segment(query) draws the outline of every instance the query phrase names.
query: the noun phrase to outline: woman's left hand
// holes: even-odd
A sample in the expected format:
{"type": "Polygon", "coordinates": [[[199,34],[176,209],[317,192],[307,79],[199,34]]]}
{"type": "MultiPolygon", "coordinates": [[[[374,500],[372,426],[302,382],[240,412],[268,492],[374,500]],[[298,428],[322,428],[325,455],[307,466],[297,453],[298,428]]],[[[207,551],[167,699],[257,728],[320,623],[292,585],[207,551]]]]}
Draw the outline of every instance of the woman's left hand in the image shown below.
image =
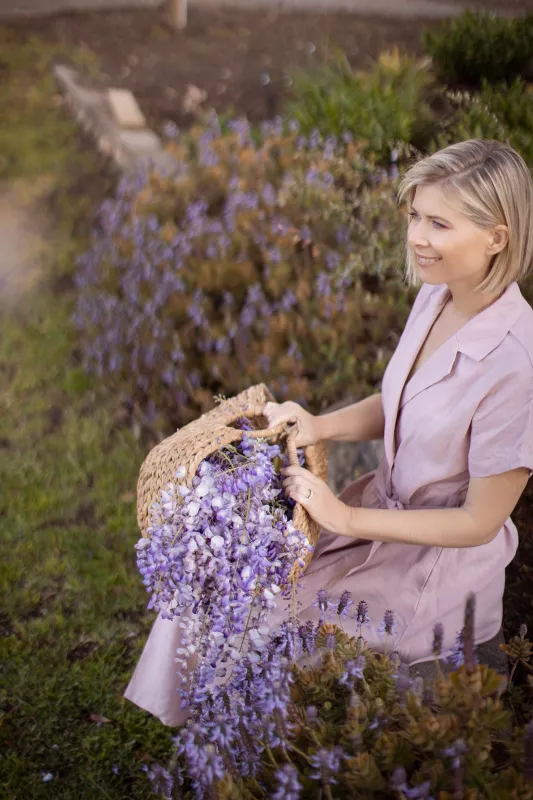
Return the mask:
{"type": "Polygon", "coordinates": [[[322,528],[331,533],[339,535],[347,535],[350,508],[337,498],[325,482],[304,468],[297,466],[289,466],[279,470],[284,477],[283,486],[286,494],[305,508],[309,514],[322,528]]]}

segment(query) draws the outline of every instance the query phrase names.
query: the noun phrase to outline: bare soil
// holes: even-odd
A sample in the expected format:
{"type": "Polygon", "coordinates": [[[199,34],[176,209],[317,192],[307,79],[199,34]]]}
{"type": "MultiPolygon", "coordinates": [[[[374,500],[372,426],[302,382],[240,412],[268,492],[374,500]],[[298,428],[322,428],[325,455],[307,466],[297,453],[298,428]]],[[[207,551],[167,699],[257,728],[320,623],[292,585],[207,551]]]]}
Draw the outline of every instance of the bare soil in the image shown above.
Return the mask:
{"type": "Polygon", "coordinates": [[[290,90],[285,77],[295,68],[313,66],[327,47],[337,44],[343,49],[354,68],[366,68],[381,51],[397,46],[402,51],[422,55],[420,36],[424,26],[433,27],[439,24],[436,20],[357,17],[347,13],[281,13],[263,10],[192,8],[186,30],[179,33],[169,28],[162,10],[137,10],[96,13],[75,13],[14,22],[9,26],[15,36],[37,35],[47,41],[87,47],[99,57],[103,82],[108,85],[132,90],[150,123],[158,127],[163,120],[171,120],[180,125],[187,125],[192,119],[183,109],[182,104],[188,86],[193,85],[207,92],[206,104],[221,112],[231,109],[254,120],[271,117],[279,111],[290,90]]]}

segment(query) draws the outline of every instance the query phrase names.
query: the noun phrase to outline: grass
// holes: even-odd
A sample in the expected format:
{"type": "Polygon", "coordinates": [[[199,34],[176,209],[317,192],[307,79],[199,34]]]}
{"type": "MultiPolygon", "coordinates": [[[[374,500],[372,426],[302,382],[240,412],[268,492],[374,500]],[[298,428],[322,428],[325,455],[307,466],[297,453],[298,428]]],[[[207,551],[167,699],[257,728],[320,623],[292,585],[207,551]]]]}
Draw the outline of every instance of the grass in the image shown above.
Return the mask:
{"type": "Polygon", "coordinates": [[[61,52],[34,41],[24,42],[16,32],[0,29],[1,68],[4,79],[0,102],[0,115],[11,122],[0,133],[0,180],[24,194],[45,177],[47,190],[36,200],[35,212],[46,216],[38,289],[9,307],[0,302],[0,796],[8,800],[51,798],[146,798],[152,795],[142,765],[154,759],[165,763],[172,750],[168,728],[121,697],[154,617],[145,609],[147,598],[136,570],[134,544],[138,537],[135,510],[135,482],[146,450],[121,420],[116,401],[99,382],[86,376],[78,361],[71,317],[74,298],[69,283],[76,254],[84,245],[95,203],[114,181],[113,173],[103,165],[62,108],[49,68],[58,57],[96,69],[96,64],[87,52],[61,52]]]}

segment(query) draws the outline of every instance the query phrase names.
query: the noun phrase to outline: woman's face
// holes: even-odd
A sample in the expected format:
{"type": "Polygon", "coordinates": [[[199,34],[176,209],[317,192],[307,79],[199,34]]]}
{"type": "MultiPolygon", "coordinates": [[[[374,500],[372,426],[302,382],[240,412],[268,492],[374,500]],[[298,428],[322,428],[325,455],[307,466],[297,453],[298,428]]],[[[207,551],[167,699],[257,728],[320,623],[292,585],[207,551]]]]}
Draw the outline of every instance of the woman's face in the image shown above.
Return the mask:
{"type": "Polygon", "coordinates": [[[480,229],[462,213],[448,204],[438,185],[417,186],[411,207],[407,241],[418,267],[418,273],[424,282],[433,285],[446,283],[450,287],[460,287],[464,290],[473,289],[486,277],[492,256],[506,245],[505,230],[502,247],[501,232],[496,237],[500,244],[495,247],[493,240],[496,229],[480,229]]]}

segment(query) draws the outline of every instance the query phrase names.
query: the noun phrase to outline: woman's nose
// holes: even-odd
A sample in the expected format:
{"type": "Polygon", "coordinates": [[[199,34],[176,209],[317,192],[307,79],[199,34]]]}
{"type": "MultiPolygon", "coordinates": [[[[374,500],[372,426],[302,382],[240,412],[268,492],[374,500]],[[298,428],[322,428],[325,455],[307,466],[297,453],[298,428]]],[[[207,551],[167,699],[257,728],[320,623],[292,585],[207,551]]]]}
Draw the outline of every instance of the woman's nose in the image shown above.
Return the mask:
{"type": "Polygon", "coordinates": [[[422,247],[426,247],[430,244],[427,236],[424,236],[422,232],[418,226],[417,228],[410,228],[408,232],[407,239],[409,245],[415,247],[419,246],[422,247]]]}

